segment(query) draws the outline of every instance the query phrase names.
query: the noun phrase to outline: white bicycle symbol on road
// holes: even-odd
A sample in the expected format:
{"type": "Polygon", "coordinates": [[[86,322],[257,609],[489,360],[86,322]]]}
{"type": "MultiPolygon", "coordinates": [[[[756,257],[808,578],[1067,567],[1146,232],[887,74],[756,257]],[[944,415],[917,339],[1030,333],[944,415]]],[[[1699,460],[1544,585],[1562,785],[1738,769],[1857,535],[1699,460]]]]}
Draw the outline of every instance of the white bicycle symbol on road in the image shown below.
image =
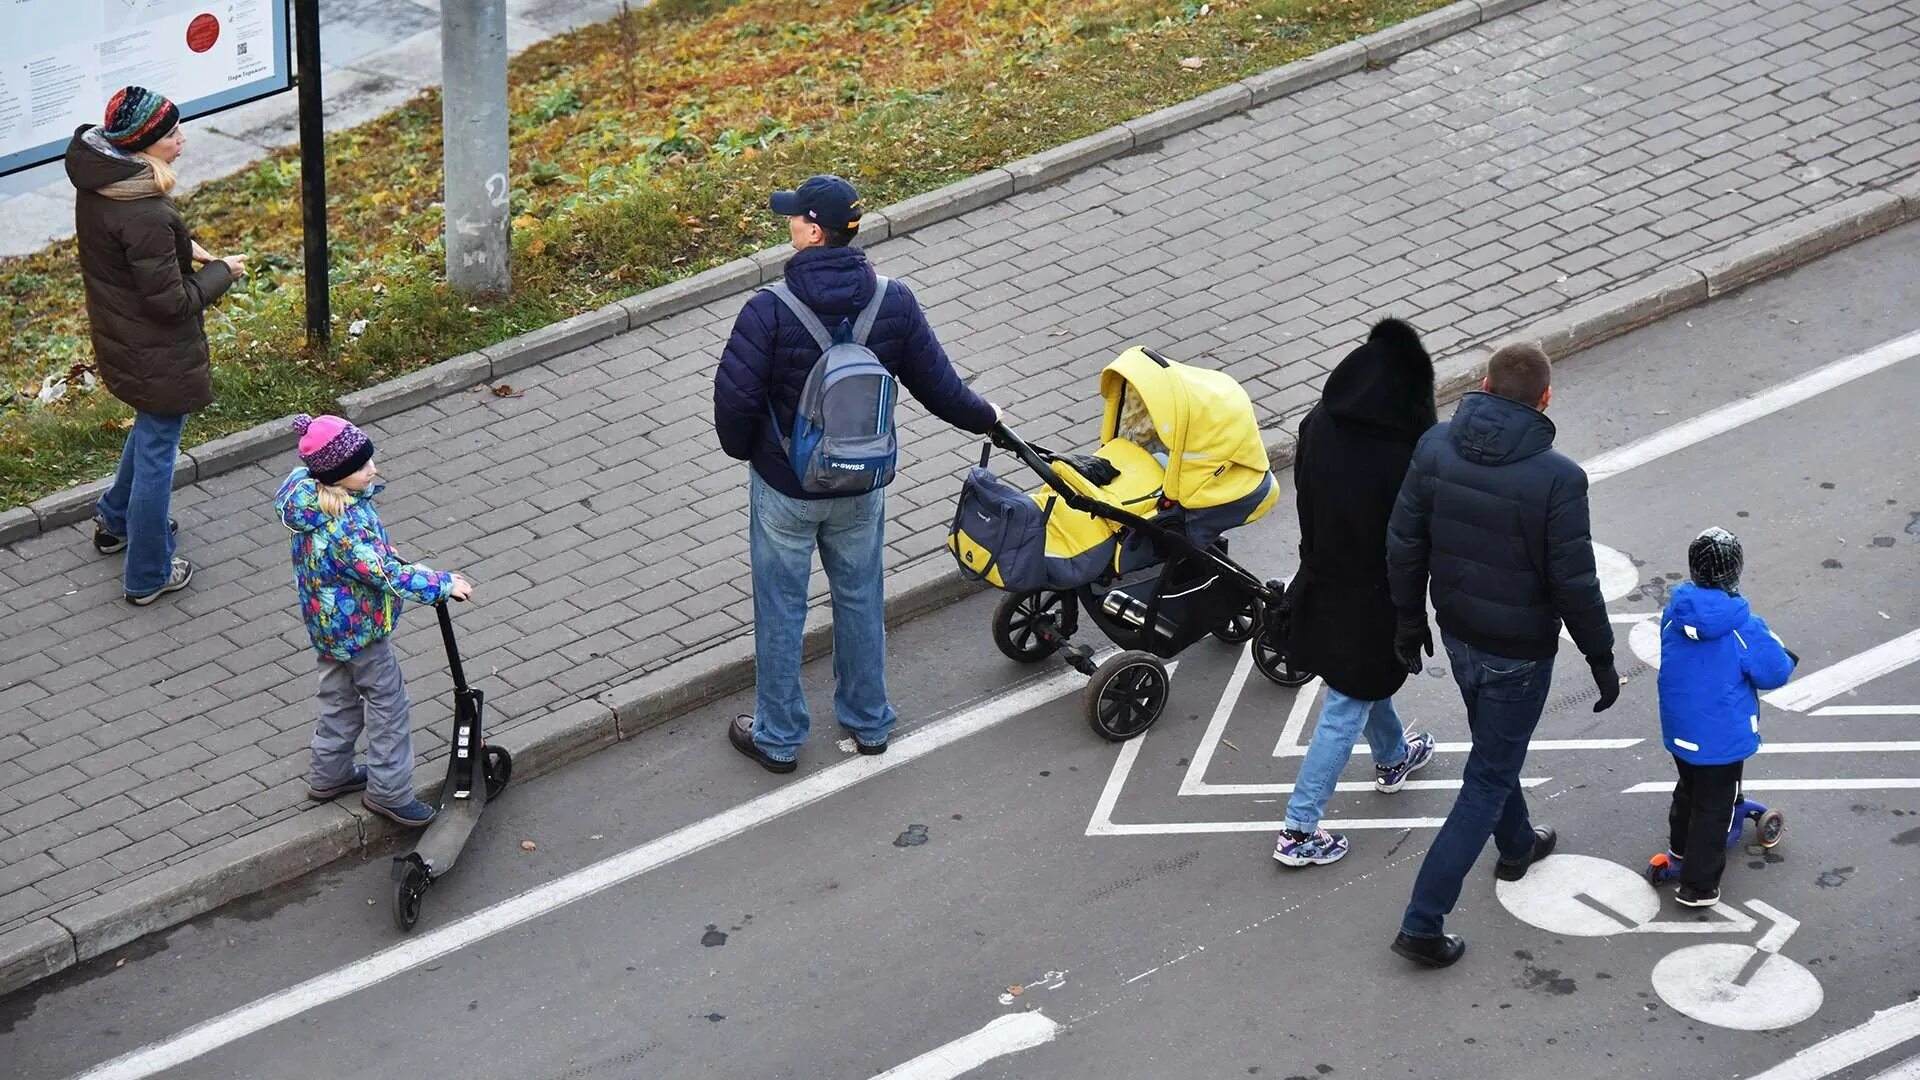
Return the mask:
{"type": "MultiPolygon", "coordinates": [[[[1755,1031],[1785,1028],[1815,1015],[1824,1000],[1823,988],[1809,969],[1779,952],[1801,923],[1760,900],[1748,900],[1745,906],[1772,925],[1752,944],[1721,942],[1685,946],[1660,959],[1651,973],[1652,988],[1669,1007],[1697,1021],[1729,1029],[1755,1031]]],[[[1636,870],[1596,857],[1567,854],[1552,856],[1533,866],[1521,881],[1497,883],[1497,899],[1514,917],[1548,932],[1570,936],[1603,937],[1626,933],[1700,934],[1750,934],[1760,925],[1753,916],[1723,903],[1710,909],[1712,921],[1660,921],[1661,895],[1636,870]]]]}

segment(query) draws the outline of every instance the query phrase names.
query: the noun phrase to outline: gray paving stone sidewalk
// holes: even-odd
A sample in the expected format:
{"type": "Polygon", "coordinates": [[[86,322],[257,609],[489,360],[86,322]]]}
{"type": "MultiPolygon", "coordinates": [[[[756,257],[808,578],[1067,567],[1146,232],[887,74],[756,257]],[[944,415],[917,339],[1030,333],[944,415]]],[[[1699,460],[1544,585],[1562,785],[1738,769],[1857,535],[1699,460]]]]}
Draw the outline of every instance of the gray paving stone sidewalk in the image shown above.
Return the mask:
{"type": "MultiPolygon", "coordinates": [[[[957,362],[1030,438],[1082,444],[1097,415],[1097,370],[1126,344],[1143,341],[1242,378],[1270,423],[1309,404],[1325,371],[1379,314],[1409,316],[1439,350],[1486,339],[1553,309],[1920,169],[1920,0],[1585,0],[1541,4],[1425,49],[875,248],[879,265],[914,284],[957,362]]],[[[475,578],[481,601],[459,611],[468,670],[481,678],[503,743],[522,722],[750,630],[743,468],[719,456],[710,421],[710,373],[740,296],[572,353],[512,378],[514,397],[468,392],[374,425],[390,487],[382,511],[402,549],[475,578]]],[[[206,566],[191,590],[145,610],[120,602],[116,560],[95,557],[78,525],[0,551],[0,932],[300,812],[314,664],[292,604],[285,537],[268,504],[289,460],[221,475],[178,492],[183,552],[206,566]]],[[[908,458],[890,494],[890,566],[944,558],[941,534],[973,443],[911,407],[903,411],[908,458]]],[[[448,684],[432,620],[415,611],[398,641],[411,681],[420,751],[440,752],[448,684]]]]}

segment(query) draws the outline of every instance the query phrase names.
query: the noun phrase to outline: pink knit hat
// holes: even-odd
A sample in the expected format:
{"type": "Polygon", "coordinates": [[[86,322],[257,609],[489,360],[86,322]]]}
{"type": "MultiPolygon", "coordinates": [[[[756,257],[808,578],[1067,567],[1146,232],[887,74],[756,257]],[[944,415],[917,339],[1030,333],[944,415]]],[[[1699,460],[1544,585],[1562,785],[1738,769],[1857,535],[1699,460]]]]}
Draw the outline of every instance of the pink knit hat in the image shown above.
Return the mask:
{"type": "Polygon", "coordinates": [[[298,452],[313,478],[321,483],[335,484],[363,468],[374,454],[374,444],[362,430],[346,419],[332,415],[313,416],[301,414],[292,419],[293,430],[299,434],[298,452]]]}

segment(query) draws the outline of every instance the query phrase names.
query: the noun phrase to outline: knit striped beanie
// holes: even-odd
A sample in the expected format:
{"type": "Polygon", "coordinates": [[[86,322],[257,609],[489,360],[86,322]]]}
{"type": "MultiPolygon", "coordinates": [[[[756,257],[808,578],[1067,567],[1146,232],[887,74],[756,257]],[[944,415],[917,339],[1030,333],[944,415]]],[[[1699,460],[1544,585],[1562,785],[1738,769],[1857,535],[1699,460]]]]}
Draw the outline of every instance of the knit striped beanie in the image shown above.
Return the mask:
{"type": "Polygon", "coordinates": [[[128,153],[137,153],[147,149],[167,135],[179,122],[179,109],[164,96],[142,87],[129,85],[117,92],[107,104],[102,133],[111,144],[128,153]]]}

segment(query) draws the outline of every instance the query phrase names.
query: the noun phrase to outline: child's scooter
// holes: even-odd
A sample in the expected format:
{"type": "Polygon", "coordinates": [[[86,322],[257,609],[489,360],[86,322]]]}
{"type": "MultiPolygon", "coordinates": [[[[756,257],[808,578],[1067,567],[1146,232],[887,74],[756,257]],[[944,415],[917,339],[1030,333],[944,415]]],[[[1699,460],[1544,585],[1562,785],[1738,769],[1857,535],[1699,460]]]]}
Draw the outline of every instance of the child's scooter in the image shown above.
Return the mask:
{"type": "MultiPolygon", "coordinates": [[[[1782,841],[1786,821],[1782,812],[1746,798],[1742,795],[1738,799],[1726,843],[1729,849],[1737,846],[1743,834],[1746,822],[1750,820],[1756,824],[1756,838],[1760,848],[1770,850],[1782,841]]],[[[1644,873],[1647,882],[1655,886],[1679,879],[1681,870],[1680,863],[1664,851],[1651,857],[1644,873]]]]}
{"type": "Polygon", "coordinates": [[[396,884],[394,919],[400,930],[409,931],[416,923],[424,893],[453,867],[487,803],[498,797],[511,778],[512,757],[505,748],[485,744],[482,726],[483,692],[466,684],[446,600],[435,604],[454,684],[454,736],[451,742],[448,777],[440,792],[438,810],[413,852],[394,858],[392,877],[396,884]]]}

